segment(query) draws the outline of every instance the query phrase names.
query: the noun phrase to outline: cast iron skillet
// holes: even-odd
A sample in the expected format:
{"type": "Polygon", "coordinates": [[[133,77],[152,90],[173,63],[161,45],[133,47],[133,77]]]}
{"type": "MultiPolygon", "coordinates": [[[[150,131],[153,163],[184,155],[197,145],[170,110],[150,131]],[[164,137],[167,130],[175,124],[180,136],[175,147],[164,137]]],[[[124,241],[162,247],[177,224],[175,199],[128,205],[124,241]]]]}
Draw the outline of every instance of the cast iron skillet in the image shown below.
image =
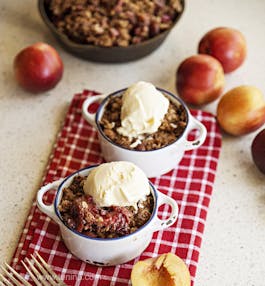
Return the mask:
{"type": "Polygon", "coordinates": [[[139,59],[149,54],[159,47],[166,38],[171,30],[176,24],[180,18],[183,13],[184,9],[185,0],[181,0],[183,7],[183,9],[176,19],[173,26],[169,29],[161,33],[156,36],[141,43],[133,45],[126,47],[101,47],[92,45],[76,43],[68,38],[65,34],[59,32],[49,18],[46,9],[46,0],[39,0],[38,3],[39,11],[42,18],[45,23],[62,46],[66,50],[74,55],[91,61],[102,62],[114,63],[125,62],[139,59]]]}

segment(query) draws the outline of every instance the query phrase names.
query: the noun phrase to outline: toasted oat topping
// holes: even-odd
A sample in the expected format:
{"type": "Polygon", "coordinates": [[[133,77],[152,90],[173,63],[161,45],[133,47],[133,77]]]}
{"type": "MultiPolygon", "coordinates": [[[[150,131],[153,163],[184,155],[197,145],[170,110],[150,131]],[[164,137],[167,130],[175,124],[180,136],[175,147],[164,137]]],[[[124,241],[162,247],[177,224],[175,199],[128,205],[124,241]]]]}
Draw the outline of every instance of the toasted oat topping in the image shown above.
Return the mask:
{"type": "Polygon", "coordinates": [[[151,134],[147,134],[143,135],[139,138],[135,139],[123,136],[116,131],[121,125],[121,118],[120,120],[122,101],[122,97],[115,96],[110,99],[106,106],[105,111],[101,119],[100,125],[105,135],[111,140],[117,144],[125,148],[133,150],[139,150],[143,151],[148,150],[153,150],[161,148],[170,144],[177,140],[182,134],[186,128],[187,122],[186,111],[182,105],[177,106],[171,102],[170,103],[167,114],[165,116],[157,132],[151,134]]]}
{"type": "Polygon", "coordinates": [[[107,47],[116,46],[126,46],[139,43],[156,35],[170,28],[179,14],[180,14],[183,8],[180,0],[48,0],[48,11],[51,19],[60,32],[64,33],[71,39],[79,43],[90,44],[107,47]]]}
{"type": "Polygon", "coordinates": [[[153,206],[154,204],[152,195],[148,195],[145,201],[139,201],[137,210],[133,207],[121,207],[117,206],[103,207],[98,207],[93,200],[92,196],[86,195],[84,192],[83,187],[86,177],[79,176],[75,176],[70,186],[63,189],[63,193],[61,201],[58,207],[59,210],[64,222],[71,228],[81,233],[91,237],[104,238],[109,238],[120,237],[135,232],[140,227],[144,225],[150,218],[153,211],[153,206]]]}

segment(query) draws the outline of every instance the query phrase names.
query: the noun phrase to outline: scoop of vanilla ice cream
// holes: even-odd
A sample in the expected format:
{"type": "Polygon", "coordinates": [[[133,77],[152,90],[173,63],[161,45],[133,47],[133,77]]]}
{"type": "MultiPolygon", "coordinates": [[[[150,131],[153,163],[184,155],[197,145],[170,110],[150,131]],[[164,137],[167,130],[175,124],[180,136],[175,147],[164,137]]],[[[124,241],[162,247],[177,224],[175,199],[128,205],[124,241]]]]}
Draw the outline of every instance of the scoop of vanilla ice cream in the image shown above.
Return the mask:
{"type": "Polygon", "coordinates": [[[147,133],[152,133],[156,132],[161,124],[164,117],[167,112],[169,105],[169,100],[159,91],[150,83],[141,81],[134,84],[127,89],[124,93],[122,97],[121,120],[121,126],[117,130],[121,135],[135,138],[142,134],[147,133]]]}
{"type": "Polygon", "coordinates": [[[83,187],[85,193],[92,196],[95,203],[100,207],[117,206],[132,206],[137,207],[137,202],[141,200],[145,200],[146,196],[150,194],[150,188],[148,180],[143,171],[132,163],[123,161],[117,161],[119,162],[104,163],[94,168],[88,175],[83,187]]]}

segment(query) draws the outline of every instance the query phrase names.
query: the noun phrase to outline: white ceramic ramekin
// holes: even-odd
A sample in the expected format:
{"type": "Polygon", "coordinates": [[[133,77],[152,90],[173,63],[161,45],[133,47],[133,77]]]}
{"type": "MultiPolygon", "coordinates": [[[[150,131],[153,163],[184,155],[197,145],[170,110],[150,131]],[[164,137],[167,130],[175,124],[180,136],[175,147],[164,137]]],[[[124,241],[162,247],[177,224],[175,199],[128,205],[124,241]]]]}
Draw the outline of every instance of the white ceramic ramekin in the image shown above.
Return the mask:
{"type": "Polygon", "coordinates": [[[150,189],[154,199],[154,207],[152,215],[148,222],[133,233],[123,237],[106,239],[98,238],[91,238],[72,229],[65,224],[58,210],[58,206],[62,196],[63,189],[71,184],[73,177],[78,175],[85,176],[96,166],[92,166],[80,170],[65,178],[43,186],[38,192],[37,197],[37,204],[40,210],[53,219],[59,226],[63,240],[70,252],[80,259],[91,264],[102,266],[107,266],[121,264],[126,262],[140,255],[149,244],[152,238],[153,232],[164,229],[172,225],[176,221],[178,214],[178,205],[173,199],[156,190],[153,184],[149,181],[150,189]],[[164,204],[167,204],[171,206],[171,213],[168,219],[162,220],[158,218],[158,207],[164,204]],[[43,197],[45,193],[53,189],[57,189],[56,195],[53,205],[48,205],[44,204],[43,197]]]}
{"type": "Polygon", "coordinates": [[[182,158],[185,151],[195,149],[202,145],[205,140],[207,133],[205,126],[191,115],[185,103],[180,99],[171,93],[163,89],[157,88],[159,90],[164,94],[168,96],[172,102],[178,105],[182,105],[184,107],[187,117],[187,125],[182,135],[174,142],[162,148],[156,150],[146,151],[130,150],[118,145],[112,141],[105,135],[100,125],[100,121],[107,103],[111,96],[121,96],[126,89],[120,90],[109,95],[100,95],[87,98],[83,104],[82,110],[84,118],[93,126],[98,130],[100,144],[102,153],[104,158],[107,162],[116,161],[130,161],[142,169],[148,177],[155,177],[166,173],[176,167],[182,158]],[[187,137],[190,131],[195,129],[200,131],[196,139],[188,142],[187,137]],[[91,113],[87,110],[91,104],[96,102],[101,103],[96,113],[91,113]]]}

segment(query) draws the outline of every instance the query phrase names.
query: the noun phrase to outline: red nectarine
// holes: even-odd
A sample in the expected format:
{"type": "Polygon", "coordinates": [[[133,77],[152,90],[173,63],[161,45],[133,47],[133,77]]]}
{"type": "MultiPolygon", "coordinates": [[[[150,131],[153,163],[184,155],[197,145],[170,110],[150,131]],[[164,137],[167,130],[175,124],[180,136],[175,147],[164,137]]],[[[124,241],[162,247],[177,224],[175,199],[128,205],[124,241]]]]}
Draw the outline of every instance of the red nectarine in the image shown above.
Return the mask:
{"type": "Polygon", "coordinates": [[[17,54],[14,60],[14,65],[15,77],[18,82],[24,89],[33,93],[41,92],[46,91],[55,87],[62,77],[63,71],[63,64],[61,59],[59,55],[55,49],[49,45],[44,43],[37,43],[24,49],[17,54]]]}
{"type": "Polygon", "coordinates": [[[226,27],[220,27],[210,31],[203,36],[199,43],[198,52],[202,54],[207,54],[212,56],[219,60],[223,67],[225,73],[231,72],[238,68],[244,61],[246,57],[247,50],[246,45],[246,41],[242,33],[238,30],[226,27]]]}
{"type": "Polygon", "coordinates": [[[214,58],[210,56],[206,55],[195,55],[188,58],[181,63],[177,70],[176,88],[180,97],[187,103],[195,105],[200,105],[208,103],[213,101],[220,96],[224,86],[224,75],[222,67],[220,63],[214,58]]]}

